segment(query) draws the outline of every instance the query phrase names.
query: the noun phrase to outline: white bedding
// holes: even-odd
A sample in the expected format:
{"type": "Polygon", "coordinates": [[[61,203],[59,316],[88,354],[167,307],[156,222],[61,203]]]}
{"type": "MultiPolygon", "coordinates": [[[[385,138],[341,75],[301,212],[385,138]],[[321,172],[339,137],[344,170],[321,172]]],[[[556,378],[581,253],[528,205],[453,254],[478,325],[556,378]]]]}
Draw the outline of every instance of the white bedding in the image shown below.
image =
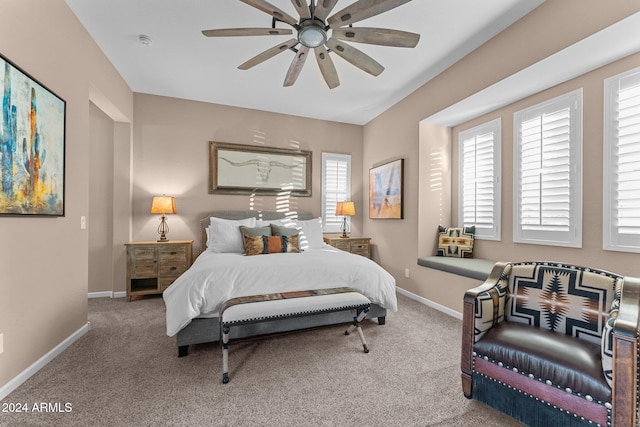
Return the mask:
{"type": "Polygon", "coordinates": [[[224,301],[235,297],[289,291],[328,288],[344,286],[352,287],[369,298],[372,302],[392,311],[397,311],[397,303],[395,290],[395,280],[387,271],[371,260],[359,255],[351,254],[328,246],[322,249],[307,250],[301,253],[289,253],[249,256],[233,253],[214,253],[210,251],[203,252],[189,269],[178,278],[163,294],[166,307],[166,317],[167,335],[172,336],[191,322],[195,317],[215,317],[224,301]]]}

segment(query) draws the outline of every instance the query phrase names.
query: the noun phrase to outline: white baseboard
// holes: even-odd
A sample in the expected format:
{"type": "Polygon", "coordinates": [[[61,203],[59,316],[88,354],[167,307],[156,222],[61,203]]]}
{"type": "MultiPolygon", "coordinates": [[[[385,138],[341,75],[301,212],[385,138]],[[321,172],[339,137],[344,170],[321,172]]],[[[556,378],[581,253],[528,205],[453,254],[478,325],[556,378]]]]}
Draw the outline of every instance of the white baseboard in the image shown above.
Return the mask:
{"type": "Polygon", "coordinates": [[[2,400],[37,372],[43,367],[54,359],[76,341],[89,331],[89,324],[88,322],[46,354],[31,365],[17,376],[0,388],[0,400],[2,400]]]}
{"type": "Polygon", "coordinates": [[[411,292],[398,287],[396,287],[396,291],[412,299],[422,303],[428,306],[458,319],[462,320],[462,313],[458,312],[447,307],[415,294],[411,292]]]}
{"type": "Polygon", "coordinates": [[[119,298],[126,297],[126,291],[117,292],[107,291],[103,291],[101,292],[96,292],[88,293],[88,298],[119,298]]]}

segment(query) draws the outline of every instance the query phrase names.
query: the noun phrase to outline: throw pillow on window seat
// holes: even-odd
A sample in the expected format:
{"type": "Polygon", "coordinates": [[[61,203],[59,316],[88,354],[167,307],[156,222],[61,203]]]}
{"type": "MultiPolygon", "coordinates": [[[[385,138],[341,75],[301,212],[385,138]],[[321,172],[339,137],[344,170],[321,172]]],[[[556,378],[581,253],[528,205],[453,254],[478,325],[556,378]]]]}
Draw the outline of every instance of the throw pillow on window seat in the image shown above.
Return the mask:
{"type": "Polygon", "coordinates": [[[439,226],[437,256],[467,258],[473,258],[473,248],[474,242],[475,226],[465,227],[447,227],[439,226]]]}

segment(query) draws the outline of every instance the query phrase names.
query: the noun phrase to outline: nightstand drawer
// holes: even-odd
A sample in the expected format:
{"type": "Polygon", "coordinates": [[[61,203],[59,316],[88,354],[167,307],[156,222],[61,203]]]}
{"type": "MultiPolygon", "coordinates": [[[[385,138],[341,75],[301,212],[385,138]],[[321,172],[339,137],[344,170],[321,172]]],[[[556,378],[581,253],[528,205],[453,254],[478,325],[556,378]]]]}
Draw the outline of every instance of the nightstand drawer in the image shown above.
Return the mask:
{"type": "Polygon", "coordinates": [[[187,249],[184,245],[180,247],[159,247],[159,257],[160,263],[184,262],[187,257],[187,249]]]}
{"type": "Polygon", "coordinates": [[[155,247],[131,247],[130,250],[131,257],[137,262],[144,261],[150,261],[148,260],[155,261],[155,247]]]}
{"type": "Polygon", "coordinates": [[[159,273],[160,276],[174,276],[176,277],[183,273],[187,268],[186,262],[183,259],[183,262],[176,262],[164,263],[160,264],[159,273]]]}
{"type": "Polygon", "coordinates": [[[353,252],[358,251],[364,251],[368,252],[369,250],[369,243],[365,241],[353,241],[351,244],[351,249],[353,252]]]}
{"type": "Polygon", "coordinates": [[[342,241],[338,240],[333,242],[332,243],[331,245],[336,248],[342,250],[349,252],[351,250],[351,246],[349,242],[350,241],[342,241]]]}
{"type": "Polygon", "coordinates": [[[152,277],[158,274],[156,269],[157,265],[153,260],[149,262],[137,262],[132,265],[131,270],[131,278],[137,278],[152,277]]]}
{"type": "Polygon", "coordinates": [[[370,252],[368,246],[366,248],[358,249],[352,249],[351,253],[364,256],[366,257],[370,257],[370,252]]]}

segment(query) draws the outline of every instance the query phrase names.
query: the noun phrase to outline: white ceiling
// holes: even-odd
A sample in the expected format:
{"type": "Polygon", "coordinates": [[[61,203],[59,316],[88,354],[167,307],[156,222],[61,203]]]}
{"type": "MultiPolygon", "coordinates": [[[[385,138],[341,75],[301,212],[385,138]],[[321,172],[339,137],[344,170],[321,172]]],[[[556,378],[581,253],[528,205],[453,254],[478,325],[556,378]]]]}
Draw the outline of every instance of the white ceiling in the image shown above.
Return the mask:
{"type": "MultiPolygon", "coordinates": [[[[352,43],[386,67],[385,71],[378,77],[371,76],[338,57],[333,57],[342,85],[330,91],[322,78],[314,59],[308,60],[294,87],[283,88],[282,83],[295,53],[285,52],[247,71],[236,69],[245,60],[293,36],[275,36],[208,38],[200,34],[203,29],[271,26],[271,16],[237,0],[65,0],[70,7],[134,92],[152,94],[363,125],[544,2],[544,0],[415,0],[392,10],[354,25],[397,29],[421,34],[421,40],[415,49],[385,47],[352,43]],[[149,36],[153,42],[147,47],[137,40],[141,34],[149,36]]],[[[292,16],[298,16],[290,0],[269,0],[292,16]]],[[[352,4],[354,0],[340,0],[333,12],[352,4]]]]}

